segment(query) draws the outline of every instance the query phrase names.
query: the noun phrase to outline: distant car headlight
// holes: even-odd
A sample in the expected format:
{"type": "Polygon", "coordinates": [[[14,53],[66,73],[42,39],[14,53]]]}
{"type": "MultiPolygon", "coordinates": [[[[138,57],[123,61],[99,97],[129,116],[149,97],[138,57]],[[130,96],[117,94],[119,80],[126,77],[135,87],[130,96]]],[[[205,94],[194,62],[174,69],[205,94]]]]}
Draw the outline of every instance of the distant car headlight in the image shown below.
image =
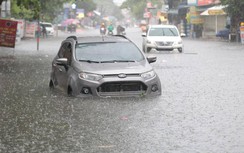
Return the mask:
{"type": "Polygon", "coordinates": [[[182,40],[178,40],[180,41],[176,41],[175,40],[174,45],[182,44],[182,40]]]}
{"type": "Polygon", "coordinates": [[[147,80],[153,78],[156,74],[153,70],[145,73],[142,73],[141,76],[144,80],[147,80]]]}
{"type": "Polygon", "coordinates": [[[98,81],[103,78],[102,75],[89,73],[87,73],[83,72],[79,74],[79,76],[82,80],[83,79],[94,81],[98,81]]]}

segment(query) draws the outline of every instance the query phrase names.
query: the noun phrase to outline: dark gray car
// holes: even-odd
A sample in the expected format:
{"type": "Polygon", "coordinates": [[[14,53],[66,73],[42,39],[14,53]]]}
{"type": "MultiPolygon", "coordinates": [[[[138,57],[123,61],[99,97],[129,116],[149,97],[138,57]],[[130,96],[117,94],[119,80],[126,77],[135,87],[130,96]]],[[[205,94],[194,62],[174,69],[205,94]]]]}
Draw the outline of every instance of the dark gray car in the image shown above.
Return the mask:
{"type": "Polygon", "coordinates": [[[56,87],[65,91],[69,95],[83,97],[95,96],[104,97],[122,97],[154,95],[161,95],[161,84],[159,78],[149,63],[156,62],[156,57],[147,58],[144,54],[134,43],[124,36],[91,36],[78,38],[72,35],[62,42],[60,49],[52,63],[52,69],[50,82],[49,84],[50,88],[56,87]]]}

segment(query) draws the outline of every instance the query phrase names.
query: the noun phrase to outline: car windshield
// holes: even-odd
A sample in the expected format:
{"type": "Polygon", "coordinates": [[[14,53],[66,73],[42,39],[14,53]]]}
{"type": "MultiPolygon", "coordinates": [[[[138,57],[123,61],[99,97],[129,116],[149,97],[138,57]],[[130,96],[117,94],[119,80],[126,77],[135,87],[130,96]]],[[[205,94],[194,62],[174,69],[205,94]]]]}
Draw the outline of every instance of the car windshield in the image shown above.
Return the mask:
{"type": "Polygon", "coordinates": [[[131,62],[140,61],[144,59],[144,57],[140,51],[135,45],[128,42],[105,42],[107,43],[101,42],[103,43],[86,43],[78,44],[76,47],[76,59],[80,61],[97,62],[131,62]]]}
{"type": "Polygon", "coordinates": [[[158,27],[160,28],[151,28],[148,35],[151,36],[179,36],[179,35],[176,28],[164,28],[158,27]]]}
{"type": "Polygon", "coordinates": [[[52,27],[52,25],[50,24],[42,24],[46,27],[52,27]]]}

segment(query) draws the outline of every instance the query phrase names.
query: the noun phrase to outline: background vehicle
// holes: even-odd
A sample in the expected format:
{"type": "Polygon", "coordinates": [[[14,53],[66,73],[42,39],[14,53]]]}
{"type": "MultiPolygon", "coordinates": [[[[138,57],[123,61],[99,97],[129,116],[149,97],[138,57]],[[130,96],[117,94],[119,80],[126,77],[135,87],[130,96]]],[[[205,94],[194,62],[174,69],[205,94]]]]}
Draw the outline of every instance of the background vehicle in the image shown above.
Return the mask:
{"type": "Polygon", "coordinates": [[[126,28],[120,25],[118,25],[116,29],[117,31],[117,35],[126,35],[125,29],[126,28]]]}
{"type": "Polygon", "coordinates": [[[143,40],[142,47],[144,52],[150,52],[151,49],[156,49],[157,51],[168,50],[166,51],[171,51],[177,48],[180,53],[184,50],[183,49],[182,39],[176,26],[172,25],[150,25],[145,33],[142,34],[143,38],[143,40]]]}
{"type": "Polygon", "coordinates": [[[54,36],[54,27],[51,23],[45,22],[41,22],[40,24],[41,26],[45,26],[46,30],[48,36],[54,36]]]}
{"type": "Polygon", "coordinates": [[[89,96],[110,97],[119,97],[155,95],[161,95],[161,84],[158,76],[149,63],[156,62],[156,57],[147,58],[143,53],[132,41],[123,36],[97,36],[76,38],[75,36],[72,36],[63,41],[60,49],[57,55],[52,62],[52,71],[49,86],[52,88],[57,87],[67,92],[68,95],[85,97],[89,96]]]}
{"type": "Polygon", "coordinates": [[[228,29],[222,29],[224,30],[220,30],[216,35],[216,37],[219,37],[223,39],[229,39],[230,30],[228,29]]]}
{"type": "Polygon", "coordinates": [[[113,35],[113,31],[108,31],[108,35],[113,35]]]}
{"type": "Polygon", "coordinates": [[[105,35],[106,33],[106,28],[102,27],[100,29],[100,33],[101,35],[105,35]]]}

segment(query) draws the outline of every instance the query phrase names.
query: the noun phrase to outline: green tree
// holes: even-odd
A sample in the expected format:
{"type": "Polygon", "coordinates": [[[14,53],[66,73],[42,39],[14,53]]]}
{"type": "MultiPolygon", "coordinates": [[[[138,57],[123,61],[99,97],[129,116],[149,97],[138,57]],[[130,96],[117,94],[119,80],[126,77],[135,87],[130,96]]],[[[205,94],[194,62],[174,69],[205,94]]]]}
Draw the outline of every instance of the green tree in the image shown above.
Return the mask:
{"type": "Polygon", "coordinates": [[[117,18],[118,19],[122,19],[123,17],[123,16],[119,7],[114,4],[112,0],[92,0],[97,4],[97,8],[100,13],[101,11],[102,16],[113,16],[117,18]]]}
{"type": "Polygon", "coordinates": [[[53,20],[56,16],[62,12],[63,8],[63,4],[67,2],[69,2],[72,0],[39,0],[40,2],[41,9],[40,12],[40,19],[44,21],[45,21],[53,22],[53,20]]]}
{"type": "Polygon", "coordinates": [[[244,15],[243,11],[244,5],[244,1],[242,0],[221,0],[221,4],[225,6],[226,6],[225,10],[227,13],[231,18],[231,30],[234,32],[236,32],[238,28],[241,21],[243,21],[244,23],[244,15]]]}
{"type": "MultiPolygon", "coordinates": [[[[135,0],[126,0],[121,6],[122,9],[126,9],[130,10],[133,16],[137,19],[141,19],[143,18],[143,14],[145,10],[148,0],[139,0],[141,1],[135,0]]],[[[162,2],[158,0],[151,0],[151,2],[152,4],[157,6],[156,9],[158,9],[162,6],[162,2]]]]}
{"type": "Polygon", "coordinates": [[[38,19],[39,13],[41,8],[40,4],[38,0],[12,0],[11,3],[11,16],[15,18],[22,18],[30,20],[33,20],[38,19]]]}
{"type": "Polygon", "coordinates": [[[92,11],[96,9],[96,4],[92,1],[94,0],[78,0],[76,1],[77,7],[78,8],[80,8],[85,10],[85,12],[83,13],[87,14],[87,13],[92,11]]]}
{"type": "MultiPolygon", "coordinates": [[[[85,13],[92,11],[96,9],[96,4],[92,1],[94,0],[11,0],[11,11],[12,17],[17,18],[21,18],[29,20],[35,20],[39,18],[40,16],[41,20],[43,20],[47,21],[52,22],[55,17],[62,12],[64,2],[65,3],[76,3],[78,8],[85,8],[86,12],[85,13]]],[[[1,5],[4,0],[0,0],[0,5],[1,5]]]]}
{"type": "Polygon", "coordinates": [[[52,22],[52,21],[63,8],[63,4],[66,2],[71,2],[72,0],[30,0],[11,0],[11,13],[12,17],[17,18],[21,18],[29,20],[35,20],[39,18],[40,16],[41,20],[43,20],[47,21],[52,22]]]}

